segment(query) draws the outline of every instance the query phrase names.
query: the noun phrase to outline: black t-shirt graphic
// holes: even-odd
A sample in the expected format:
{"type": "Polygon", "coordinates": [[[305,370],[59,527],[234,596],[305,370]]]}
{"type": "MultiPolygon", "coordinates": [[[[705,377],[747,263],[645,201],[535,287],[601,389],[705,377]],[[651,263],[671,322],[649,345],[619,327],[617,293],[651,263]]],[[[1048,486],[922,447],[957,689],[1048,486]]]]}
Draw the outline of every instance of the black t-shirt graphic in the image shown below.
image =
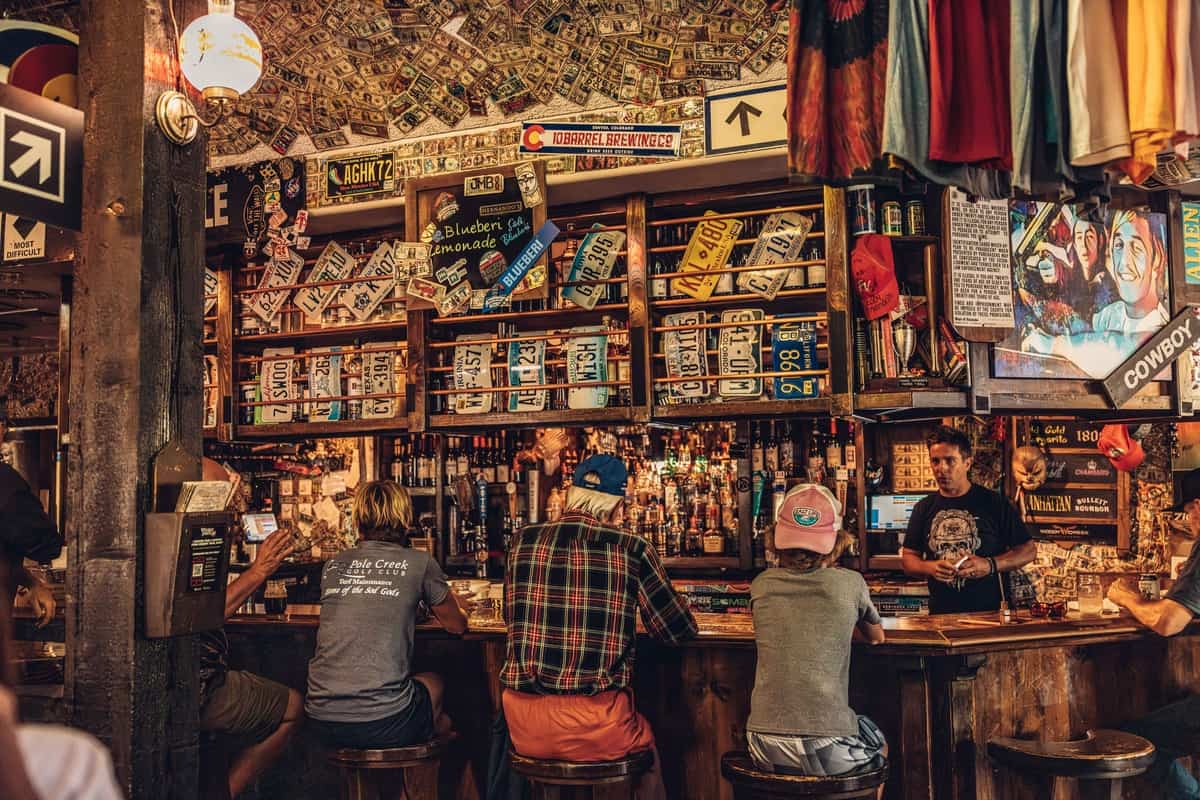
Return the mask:
{"type": "MultiPolygon", "coordinates": [[[[1000,494],[974,484],[967,493],[959,497],[949,498],[937,493],[927,496],[916,505],[910,520],[903,546],[921,554],[925,560],[942,559],[954,564],[967,555],[973,554],[984,558],[998,555],[1031,539],[1016,509],[1000,494]]],[[[930,613],[954,613],[998,610],[1001,601],[1000,576],[990,576],[974,580],[960,579],[948,584],[929,578],[930,613]]]]}

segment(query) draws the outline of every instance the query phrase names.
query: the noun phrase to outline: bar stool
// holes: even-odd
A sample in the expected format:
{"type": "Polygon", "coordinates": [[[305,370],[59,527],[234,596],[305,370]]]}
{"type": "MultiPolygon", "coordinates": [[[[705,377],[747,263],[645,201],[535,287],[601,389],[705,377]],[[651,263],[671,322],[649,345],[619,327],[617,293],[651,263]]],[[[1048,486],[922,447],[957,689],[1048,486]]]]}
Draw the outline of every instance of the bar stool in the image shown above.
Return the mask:
{"type": "MultiPolygon", "coordinates": [[[[1122,797],[1122,779],[1143,774],[1154,761],[1156,749],[1151,742],[1137,735],[1117,730],[1100,729],[1088,732],[1085,739],[1072,741],[1037,741],[1003,737],[989,740],[987,747],[989,755],[996,764],[1006,767],[1038,797],[1053,798],[1055,777],[1066,777],[1089,781],[1106,781],[1109,791],[1106,796],[1116,800],[1122,797]]],[[[1098,793],[1086,792],[1087,797],[1099,797],[1098,793]]]]}
{"type": "Polygon", "coordinates": [[[438,774],[441,756],[448,745],[457,737],[452,733],[424,743],[398,748],[361,750],[346,748],[335,750],[327,760],[341,772],[341,800],[391,800],[402,797],[407,789],[407,800],[436,800],[438,793],[438,774]]]}
{"type": "Polygon", "coordinates": [[[582,762],[530,758],[510,751],[511,762],[514,770],[530,782],[534,800],[626,800],[633,796],[633,789],[639,778],[649,770],[653,763],[653,751],[647,750],[633,753],[622,759],[612,761],[582,762]]]}
{"type": "Polygon", "coordinates": [[[789,775],[782,772],[764,772],[756,767],[747,751],[737,750],[721,755],[721,773],[733,788],[733,800],[785,800],[789,798],[817,798],[821,800],[842,800],[850,798],[874,798],[876,791],[888,778],[888,763],[830,777],[811,775],[789,775]]]}
{"type": "Polygon", "coordinates": [[[766,772],[758,769],[746,751],[732,751],[724,754],[721,760],[721,773],[732,786],[735,800],[784,800],[788,798],[817,798],[821,800],[842,800],[852,798],[874,798],[878,788],[886,781],[888,774],[888,763],[836,776],[811,776],[766,772]]]}

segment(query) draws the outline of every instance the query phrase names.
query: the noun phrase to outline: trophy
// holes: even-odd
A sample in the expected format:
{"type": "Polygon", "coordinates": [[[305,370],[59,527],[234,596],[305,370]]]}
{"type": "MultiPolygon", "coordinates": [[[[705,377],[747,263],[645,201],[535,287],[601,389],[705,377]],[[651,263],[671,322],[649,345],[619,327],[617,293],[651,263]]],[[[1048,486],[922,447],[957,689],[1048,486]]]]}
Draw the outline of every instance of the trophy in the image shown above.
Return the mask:
{"type": "Polygon", "coordinates": [[[915,352],[917,339],[917,330],[902,316],[893,323],[893,335],[895,352],[897,360],[897,374],[906,376],[909,372],[908,365],[910,359],[915,352]]]}

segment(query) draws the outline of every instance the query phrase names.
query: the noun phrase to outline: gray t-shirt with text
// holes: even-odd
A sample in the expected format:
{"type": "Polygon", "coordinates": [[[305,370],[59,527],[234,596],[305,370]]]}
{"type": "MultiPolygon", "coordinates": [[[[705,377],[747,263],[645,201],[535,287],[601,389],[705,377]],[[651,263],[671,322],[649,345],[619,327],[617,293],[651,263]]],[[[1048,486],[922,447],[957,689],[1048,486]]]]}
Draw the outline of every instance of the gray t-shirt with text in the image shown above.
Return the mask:
{"type": "Polygon", "coordinates": [[[757,666],[747,729],[759,733],[812,736],[852,736],[858,732],[857,716],[847,703],[852,631],[860,621],[877,624],[881,619],[869,596],[869,589],[860,573],[836,567],[802,571],[779,568],[766,569],[751,583],[751,599],[757,651],[757,666]]]}
{"type": "Polygon", "coordinates": [[[315,719],[336,722],[361,722],[381,719],[402,712],[413,699],[410,675],[417,602],[423,599],[430,608],[444,601],[450,589],[440,566],[427,553],[390,543],[368,541],[329,560],[322,573],[321,616],[315,655],[309,666],[305,713],[315,719]]]}

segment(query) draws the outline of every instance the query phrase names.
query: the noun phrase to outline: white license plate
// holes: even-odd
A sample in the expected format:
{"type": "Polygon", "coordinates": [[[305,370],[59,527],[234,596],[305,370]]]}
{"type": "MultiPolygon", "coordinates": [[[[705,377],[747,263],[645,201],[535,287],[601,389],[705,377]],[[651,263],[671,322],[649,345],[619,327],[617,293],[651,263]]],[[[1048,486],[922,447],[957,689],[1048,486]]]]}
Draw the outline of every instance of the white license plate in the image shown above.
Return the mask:
{"type": "MultiPolygon", "coordinates": [[[[761,325],[735,325],[721,328],[719,344],[719,370],[722,375],[732,375],[742,373],[752,374],[761,372],[761,325]]],[[[718,391],[721,397],[734,398],[756,398],[762,395],[762,377],[725,378],[718,381],[718,391]]],[[[765,313],[760,309],[725,310],[722,314],[722,323],[762,321],[765,313]]]]}

